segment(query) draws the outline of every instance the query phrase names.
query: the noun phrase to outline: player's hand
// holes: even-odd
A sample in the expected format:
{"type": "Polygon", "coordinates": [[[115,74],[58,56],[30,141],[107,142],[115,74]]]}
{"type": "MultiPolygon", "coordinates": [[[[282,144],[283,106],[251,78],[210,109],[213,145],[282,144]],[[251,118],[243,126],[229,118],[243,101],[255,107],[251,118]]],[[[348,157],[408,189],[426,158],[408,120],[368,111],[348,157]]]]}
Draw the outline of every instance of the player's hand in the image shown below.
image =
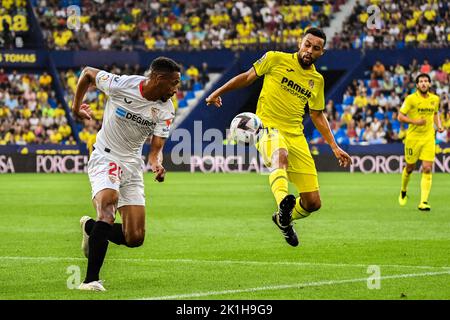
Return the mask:
{"type": "Polygon", "coordinates": [[[352,164],[352,160],[350,156],[343,150],[339,147],[338,146],[334,148],[333,147],[333,152],[337,159],[338,159],[340,167],[346,167],[351,164],[352,164]]]}
{"type": "Polygon", "coordinates": [[[92,120],[93,113],[89,105],[84,103],[84,104],[81,105],[77,113],[75,113],[76,116],[82,119],[92,120]]]}
{"type": "Polygon", "coordinates": [[[208,106],[212,104],[216,106],[217,107],[221,107],[222,105],[222,100],[220,96],[217,96],[217,97],[212,94],[205,99],[205,100],[208,106]]]}
{"type": "Polygon", "coordinates": [[[164,181],[166,171],[164,167],[160,164],[154,164],[156,165],[152,165],[152,171],[155,175],[155,181],[162,182],[164,181]]]}
{"type": "Polygon", "coordinates": [[[424,119],[417,119],[419,120],[415,120],[414,124],[420,126],[422,126],[426,124],[426,120],[424,119]]]}

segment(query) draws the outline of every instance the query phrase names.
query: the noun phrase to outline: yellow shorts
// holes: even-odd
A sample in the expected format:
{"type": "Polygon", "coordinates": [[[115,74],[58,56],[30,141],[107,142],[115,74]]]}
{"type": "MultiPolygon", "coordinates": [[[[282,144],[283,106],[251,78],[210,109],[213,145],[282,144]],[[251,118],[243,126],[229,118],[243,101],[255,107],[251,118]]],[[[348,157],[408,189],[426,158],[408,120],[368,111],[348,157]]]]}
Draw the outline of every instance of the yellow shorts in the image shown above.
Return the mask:
{"type": "Polygon", "coordinates": [[[406,137],[405,142],[405,159],[406,163],[411,164],[415,164],[418,160],[434,162],[435,157],[435,143],[434,139],[418,140],[414,139],[408,140],[406,137]]]}
{"type": "Polygon", "coordinates": [[[266,166],[270,168],[271,166],[271,159],[274,152],[279,149],[286,149],[288,152],[288,180],[294,183],[300,193],[305,192],[310,192],[319,190],[319,186],[317,176],[317,172],[313,158],[312,158],[306,138],[302,135],[294,135],[286,133],[283,133],[273,128],[264,128],[262,133],[255,146],[261,155],[266,166]]]}

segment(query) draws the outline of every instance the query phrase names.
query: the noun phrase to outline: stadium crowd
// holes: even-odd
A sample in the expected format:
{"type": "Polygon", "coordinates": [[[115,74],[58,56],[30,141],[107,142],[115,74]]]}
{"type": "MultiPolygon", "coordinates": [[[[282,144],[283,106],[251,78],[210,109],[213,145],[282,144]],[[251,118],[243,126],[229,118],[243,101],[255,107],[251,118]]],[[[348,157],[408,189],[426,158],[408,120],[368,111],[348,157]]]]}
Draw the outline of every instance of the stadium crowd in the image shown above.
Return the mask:
{"type": "Polygon", "coordinates": [[[28,16],[26,8],[26,0],[1,0],[0,13],[0,49],[11,49],[24,47],[29,29],[28,21],[27,20],[28,16]]]}
{"type": "MultiPolygon", "coordinates": [[[[273,49],[273,43],[279,50],[295,47],[303,31],[310,26],[326,27],[345,0],[304,1],[259,1],[255,0],[237,1],[168,1],[94,0],[31,0],[49,49],[62,50],[199,50],[215,48],[250,49],[273,49]],[[67,12],[67,7],[74,4],[81,7],[80,16],[72,16],[77,12],[67,12]]],[[[442,66],[431,66],[427,60],[419,62],[415,60],[408,66],[397,65],[385,66],[379,61],[360,79],[353,80],[344,93],[342,101],[327,101],[326,112],[337,141],[341,144],[373,144],[400,141],[404,136],[406,127],[397,121],[398,111],[405,97],[415,90],[415,77],[420,71],[432,77],[432,91],[441,97],[441,115],[446,131],[436,135],[436,142],[450,142],[449,78],[450,62],[447,58],[442,66]]],[[[357,2],[341,33],[334,36],[328,44],[329,48],[348,49],[422,47],[448,47],[450,40],[450,17],[448,1],[425,0],[397,2],[390,0],[380,1],[362,0],[357,2]],[[371,4],[377,4],[380,9],[380,19],[372,20],[366,8],[371,4]],[[375,28],[368,28],[368,23],[375,24],[375,28]]],[[[0,145],[10,144],[47,143],[76,144],[64,107],[58,102],[52,89],[53,78],[45,72],[41,74],[10,72],[0,69],[0,145]]],[[[0,15],[4,16],[0,25],[0,48],[13,48],[19,46],[17,34],[29,28],[21,22],[21,17],[26,15],[26,0],[2,0],[0,15]],[[5,16],[18,17],[13,21],[5,16]]],[[[205,63],[201,66],[182,66],[182,87],[173,99],[176,108],[185,108],[189,99],[209,81],[208,67],[205,63]]],[[[98,90],[89,89],[86,98],[94,113],[94,120],[75,122],[79,140],[91,148],[101,124],[106,96],[98,90]]],[[[66,101],[70,107],[81,69],[59,71],[66,101]]],[[[118,74],[145,74],[140,65],[119,67],[113,65],[102,68],[118,74]]],[[[310,143],[323,143],[323,139],[315,129],[310,143]]]]}
{"type": "MultiPolygon", "coordinates": [[[[408,66],[398,64],[386,67],[380,61],[376,62],[372,69],[366,72],[368,78],[362,79],[354,79],[344,93],[342,101],[338,103],[329,99],[326,105],[327,116],[336,139],[341,144],[379,144],[400,141],[405,137],[406,127],[397,120],[398,112],[406,96],[415,91],[415,78],[420,73],[428,73],[432,80],[432,92],[440,96],[440,114],[443,125],[446,130],[442,133],[436,133],[436,143],[450,142],[450,103],[449,94],[450,62],[448,58],[441,66],[433,67],[425,59],[420,65],[416,59],[408,66]]],[[[318,130],[314,130],[312,135],[311,144],[325,143],[318,130]]]]}
{"type": "Polygon", "coordinates": [[[67,121],[65,110],[55,97],[55,93],[52,89],[52,77],[44,71],[42,74],[19,73],[15,70],[8,74],[4,69],[0,69],[0,145],[15,144],[19,145],[32,144],[44,144],[48,143],[63,144],[75,144],[72,134],[72,130],[67,121]]]}
{"type": "Polygon", "coordinates": [[[110,1],[106,0],[92,1],[80,0],[76,1],[41,1],[33,0],[33,4],[49,48],[59,50],[189,50],[218,49],[227,48],[238,49],[273,48],[274,44],[279,48],[295,46],[304,29],[310,26],[327,27],[333,14],[346,0],[309,1],[304,3],[295,0],[281,1],[209,1],[205,0],[187,1],[145,1],[139,2],[127,0],[110,1]],[[78,4],[81,10],[78,18],[71,10],[68,15],[66,8],[70,4],[78,4]]]}
{"type": "Polygon", "coordinates": [[[416,0],[394,1],[390,0],[382,1],[366,0],[362,2],[358,1],[351,14],[343,26],[343,31],[335,34],[329,45],[329,49],[342,49],[403,48],[407,47],[430,48],[437,48],[448,47],[450,43],[450,14],[448,1],[426,0],[416,0]],[[377,4],[378,8],[373,7],[372,11],[368,9],[371,4],[377,4]]]}

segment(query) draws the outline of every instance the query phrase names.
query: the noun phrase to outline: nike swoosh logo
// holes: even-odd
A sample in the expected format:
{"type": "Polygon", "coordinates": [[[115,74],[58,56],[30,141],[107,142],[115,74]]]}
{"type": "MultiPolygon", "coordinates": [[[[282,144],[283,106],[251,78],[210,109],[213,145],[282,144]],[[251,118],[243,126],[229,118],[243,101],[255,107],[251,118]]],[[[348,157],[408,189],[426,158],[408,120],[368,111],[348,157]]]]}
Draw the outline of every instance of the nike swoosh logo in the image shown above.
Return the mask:
{"type": "Polygon", "coordinates": [[[124,97],[124,102],[128,104],[131,104],[132,103],[131,99],[129,102],[126,97],[125,99],[124,97]]]}
{"type": "Polygon", "coordinates": [[[287,72],[293,72],[295,70],[293,69],[286,69],[287,72]]]}

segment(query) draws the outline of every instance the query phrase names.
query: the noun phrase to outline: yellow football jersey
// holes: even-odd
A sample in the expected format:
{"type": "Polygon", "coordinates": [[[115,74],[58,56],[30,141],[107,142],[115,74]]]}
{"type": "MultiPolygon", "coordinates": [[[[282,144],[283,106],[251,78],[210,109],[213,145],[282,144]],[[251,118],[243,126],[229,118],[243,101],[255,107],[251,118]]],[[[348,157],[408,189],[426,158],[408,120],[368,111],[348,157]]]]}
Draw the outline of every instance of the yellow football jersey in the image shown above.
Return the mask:
{"type": "Polygon", "coordinates": [[[263,86],[258,101],[256,114],[260,117],[265,127],[272,127],[284,132],[299,135],[303,135],[303,116],[305,112],[305,107],[308,106],[312,110],[324,110],[324,80],[322,75],[316,71],[314,65],[309,69],[303,69],[298,60],[298,53],[286,53],[274,51],[269,51],[257,61],[253,65],[255,71],[258,76],[265,76],[263,86]]]}
{"type": "Polygon", "coordinates": [[[426,124],[422,126],[418,126],[413,124],[409,124],[406,136],[407,139],[416,139],[421,140],[430,139],[434,139],[435,135],[434,124],[434,114],[439,111],[439,98],[436,94],[429,93],[425,99],[417,90],[416,92],[407,96],[400,110],[400,112],[412,119],[425,119],[426,124]]]}

